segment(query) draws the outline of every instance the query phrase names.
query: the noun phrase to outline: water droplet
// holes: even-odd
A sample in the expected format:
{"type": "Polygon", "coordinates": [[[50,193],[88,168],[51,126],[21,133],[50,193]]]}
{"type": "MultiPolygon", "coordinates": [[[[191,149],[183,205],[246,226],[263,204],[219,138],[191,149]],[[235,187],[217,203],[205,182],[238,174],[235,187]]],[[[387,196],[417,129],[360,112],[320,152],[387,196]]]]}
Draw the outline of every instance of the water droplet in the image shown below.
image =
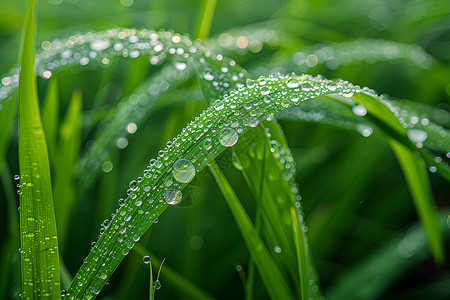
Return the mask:
{"type": "Polygon", "coordinates": [[[67,292],[66,290],[61,290],[61,297],[64,298],[66,296],[67,292]]]}
{"type": "Polygon", "coordinates": [[[203,141],[203,146],[205,150],[208,150],[212,148],[212,142],[210,138],[206,138],[204,142],[203,141]]]}
{"type": "Polygon", "coordinates": [[[182,194],[181,191],[178,190],[173,188],[168,188],[170,189],[167,189],[164,195],[164,198],[167,203],[171,205],[175,205],[179,203],[180,202],[182,198],[182,194]]]}
{"type": "Polygon", "coordinates": [[[275,245],[273,249],[274,249],[274,252],[278,254],[282,252],[282,250],[280,246],[279,245],[275,245]]]}
{"type": "Polygon", "coordinates": [[[174,163],[172,172],[175,179],[180,182],[185,183],[189,183],[194,178],[196,171],[194,165],[189,160],[185,159],[179,159],[174,163]]]}
{"type": "Polygon", "coordinates": [[[247,79],[246,83],[248,88],[253,88],[255,85],[255,81],[251,79],[247,79]]]}
{"type": "Polygon", "coordinates": [[[142,259],[145,264],[149,264],[151,261],[151,260],[150,256],[144,256],[143,259],[142,259]]]}
{"type": "Polygon", "coordinates": [[[153,287],[156,291],[157,290],[161,288],[161,284],[159,280],[156,280],[155,282],[154,280],[153,287]]]}
{"type": "Polygon", "coordinates": [[[352,107],[352,112],[357,116],[361,116],[361,117],[366,115],[367,113],[367,109],[363,106],[365,105],[359,104],[361,105],[356,105],[352,107]]]}
{"type": "Polygon", "coordinates": [[[14,175],[14,180],[19,180],[20,178],[20,176],[18,175],[14,175]]]}
{"type": "Polygon", "coordinates": [[[428,136],[427,132],[417,129],[411,129],[407,131],[407,134],[410,140],[415,143],[420,143],[424,142],[427,138],[428,136]]]}
{"type": "Polygon", "coordinates": [[[133,191],[135,191],[138,187],[138,182],[136,180],[132,180],[129,184],[130,189],[133,191]]]}
{"type": "Polygon", "coordinates": [[[267,95],[271,92],[270,91],[269,87],[265,86],[262,86],[260,90],[262,95],[267,95]]]}
{"type": "Polygon", "coordinates": [[[302,90],[305,91],[311,91],[313,87],[311,83],[309,82],[303,82],[302,85],[302,90]]]}
{"type": "Polygon", "coordinates": [[[297,80],[293,78],[289,79],[287,82],[287,86],[290,88],[297,88],[299,84],[297,80]]]}
{"type": "Polygon", "coordinates": [[[93,50],[97,51],[101,51],[106,49],[110,47],[111,43],[109,40],[96,40],[92,42],[91,41],[90,48],[93,50]]]}
{"type": "Polygon", "coordinates": [[[214,108],[218,111],[220,111],[224,106],[224,104],[222,100],[219,99],[215,101],[214,104],[214,108]]]}
{"type": "Polygon", "coordinates": [[[232,128],[225,128],[223,129],[222,129],[219,135],[219,141],[223,146],[230,147],[234,145],[238,140],[238,135],[236,131],[232,128]]]}

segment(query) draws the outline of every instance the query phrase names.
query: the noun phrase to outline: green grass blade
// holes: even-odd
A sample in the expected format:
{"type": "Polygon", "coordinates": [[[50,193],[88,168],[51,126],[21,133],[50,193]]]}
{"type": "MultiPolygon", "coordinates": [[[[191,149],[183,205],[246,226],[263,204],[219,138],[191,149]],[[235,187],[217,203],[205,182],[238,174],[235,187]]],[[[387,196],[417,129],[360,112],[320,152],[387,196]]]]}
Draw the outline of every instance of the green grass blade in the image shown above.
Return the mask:
{"type": "Polygon", "coordinates": [[[70,221],[71,214],[75,199],[75,180],[74,175],[76,170],[81,139],[80,117],[82,110],[82,98],[81,91],[75,90],[73,93],[72,98],[67,109],[65,117],[59,128],[59,136],[54,159],[54,185],[55,211],[57,220],[59,240],[61,248],[64,249],[68,235],[68,228],[70,221]]]}
{"type": "Polygon", "coordinates": [[[56,226],[52,194],[50,172],[47,147],[44,131],[40,115],[37,94],[37,89],[34,68],[34,55],[37,1],[27,1],[24,35],[20,61],[21,66],[19,84],[19,158],[20,180],[20,203],[21,259],[23,299],[33,299],[44,297],[48,299],[60,299],[60,283],[58,245],[56,226]]]}
{"type": "Polygon", "coordinates": [[[46,137],[50,160],[53,160],[55,153],[56,146],[57,142],[58,129],[59,123],[59,106],[60,102],[59,98],[57,78],[51,78],[48,85],[44,100],[43,108],[42,113],[43,124],[46,137]]]}
{"type": "Polygon", "coordinates": [[[408,188],[409,188],[414,205],[427,235],[431,252],[436,263],[440,265],[444,264],[445,260],[444,251],[444,246],[441,228],[439,224],[439,216],[436,204],[431,189],[424,160],[413,153],[403,145],[391,139],[390,144],[397,158],[404,175],[408,188]]]}
{"type": "Polygon", "coordinates": [[[268,292],[272,299],[294,299],[281,273],[276,264],[270,255],[262,240],[261,240],[257,231],[229,183],[216,163],[212,162],[210,166],[211,173],[212,173],[238,225],[247,247],[255,261],[256,266],[268,292]]]}
{"type": "Polygon", "coordinates": [[[217,0],[203,0],[199,21],[198,22],[195,37],[201,40],[202,40],[206,39],[209,35],[210,29],[213,18],[217,0]]]}
{"type": "Polygon", "coordinates": [[[17,213],[17,195],[14,189],[12,180],[13,176],[9,171],[9,167],[7,163],[4,163],[0,170],[0,176],[2,188],[5,194],[7,210],[7,235],[0,249],[0,255],[4,260],[0,267],[0,278],[3,278],[0,282],[0,299],[8,299],[12,297],[17,298],[21,290],[20,285],[20,253],[16,250],[20,248],[19,233],[19,219],[17,213]]]}
{"type": "Polygon", "coordinates": [[[310,299],[309,289],[310,283],[309,268],[308,261],[308,257],[306,247],[306,242],[305,237],[296,212],[294,208],[291,208],[290,212],[293,226],[294,240],[298,263],[298,269],[300,281],[301,293],[301,299],[310,299]]]}
{"type": "Polygon", "coordinates": [[[17,93],[13,93],[0,104],[2,108],[0,111],[0,170],[4,162],[8,147],[10,138],[11,137],[11,133],[14,127],[14,120],[16,119],[18,110],[17,93]]]}
{"type": "MultiPolygon", "coordinates": [[[[174,270],[165,262],[160,276],[163,283],[165,283],[173,289],[175,293],[179,294],[179,297],[183,299],[202,300],[211,300],[215,299],[215,298],[203,290],[188,279],[174,270]]],[[[150,256],[155,266],[161,266],[162,261],[143,246],[139,244],[137,244],[134,249],[134,253],[138,255],[141,259],[144,256],[150,256]]]]}
{"type": "Polygon", "coordinates": [[[387,106],[380,101],[374,101],[373,98],[360,94],[356,94],[354,98],[366,108],[369,115],[379,121],[383,122],[386,127],[382,128],[387,132],[396,132],[390,136],[398,136],[397,140],[391,139],[389,142],[398,160],[404,175],[416,210],[428,236],[431,250],[436,263],[441,265],[445,261],[444,257],[443,240],[439,224],[436,204],[433,198],[423,159],[416,156],[414,152],[405,145],[412,144],[406,137],[406,131],[402,126],[398,119],[394,116],[387,106]]]}

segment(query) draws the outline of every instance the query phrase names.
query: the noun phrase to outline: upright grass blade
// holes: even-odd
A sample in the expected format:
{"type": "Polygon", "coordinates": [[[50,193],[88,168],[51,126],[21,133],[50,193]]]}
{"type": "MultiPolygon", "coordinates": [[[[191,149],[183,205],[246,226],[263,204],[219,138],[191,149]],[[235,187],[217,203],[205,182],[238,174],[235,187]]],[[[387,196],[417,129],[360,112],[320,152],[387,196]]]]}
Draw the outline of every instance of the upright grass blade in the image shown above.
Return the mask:
{"type": "Polygon", "coordinates": [[[0,111],[0,170],[4,162],[8,147],[9,143],[10,136],[14,126],[14,121],[17,116],[18,107],[16,99],[17,97],[17,93],[13,93],[6,99],[0,104],[2,109],[0,111]]]}
{"type": "Polygon", "coordinates": [[[356,101],[366,107],[369,116],[375,118],[376,122],[382,122],[385,126],[382,128],[387,132],[393,131],[397,133],[391,136],[399,135],[401,137],[396,140],[390,137],[389,142],[398,160],[404,175],[417,212],[427,234],[430,246],[434,259],[437,264],[444,264],[444,257],[443,240],[442,233],[440,228],[437,208],[431,190],[430,184],[426,173],[424,160],[420,157],[417,157],[413,151],[405,145],[412,143],[406,139],[406,131],[402,126],[398,119],[394,116],[386,105],[379,101],[373,101],[373,99],[365,95],[357,94],[355,97],[356,101]]]}
{"type": "Polygon", "coordinates": [[[44,298],[49,299],[60,299],[60,289],[58,243],[51,185],[51,181],[47,147],[44,130],[40,116],[34,67],[34,55],[37,1],[28,0],[26,10],[25,24],[20,61],[19,96],[19,138],[20,200],[21,211],[20,216],[21,259],[23,298],[28,299],[44,298]]]}
{"type": "Polygon", "coordinates": [[[217,0],[203,0],[200,16],[197,26],[195,35],[198,39],[202,40],[206,39],[209,35],[210,30],[212,21],[217,0]]]}
{"type": "Polygon", "coordinates": [[[300,281],[301,293],[301,299],[310,299],[309,288],[310,283],[309,278],[309,272],[308,257],[305,246],[306,242],[304,234],[302,229],[296,212],[294,208],[291,208],[290,212],[293,225],[294,238],[297,257],[298,263],[298,269],[300,281]]]}
{"type": "Polygon", "coordinates": [[[49,79],[49,82],[44,100],[42,115],[44,128],[46,137],[50,160],[53,162],[56,146],[58,134],[59,118],[59,102],[58,86],[57,77],[49,79]]]}
{"type": "Polygon", "coordinates": [[[82,110],[82,97],[80,89],[73,92],[72,98],[67,109],[65,117],[59,128],[59,138],[56,147],[54,159],[54,193],[56,201],[55,206],[59,237],[61,249],[64,249],[68,235],[68,227],[75,198],[75,180],[74,175],[77,167],[78,157],[81,141],[80,117],[82,110]]]}
{"type": "Polygon", "coordinates": [[[282,275],[275,262],[270,255],[262,240],[260,239],[257,231],[235,193],[233,189],[216,163],[212,162],[210,166],[210,169],[235,219],[238,224],[248,249],[255,261],[256,266],[267,290],[272,299],[294,299],[282,275]]]}
{"type": "Polygon", "coordinates": [[[0,288],[0,299],[4,299],[17,298],[20,292],[21,281],[20,274],[20,256],[17,250],[20,246],[19,235],[19,220],[17,212],[17,194],[15,193],[12,180],[13,176],[9,171],[9,167],[7,163],[4,163],[0,170],[1,185],[5,193],[7,210],[8,214],[7,219],[7,235],[0,248],[0,255],[4,260],[0,267],[0,288]]]}

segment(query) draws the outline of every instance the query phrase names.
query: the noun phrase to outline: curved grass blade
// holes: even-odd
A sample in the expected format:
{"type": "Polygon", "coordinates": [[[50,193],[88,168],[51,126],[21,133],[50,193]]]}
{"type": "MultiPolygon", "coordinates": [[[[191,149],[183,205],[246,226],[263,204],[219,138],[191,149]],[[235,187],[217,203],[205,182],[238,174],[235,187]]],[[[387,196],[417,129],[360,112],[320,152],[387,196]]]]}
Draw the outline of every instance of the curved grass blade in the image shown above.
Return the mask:
{"type": "Polygon", "coordinates": [[[444,245],[441,228],[439,224],[439,216],[438,211],[431,189],[428,177],[426,172],[424,159],[418,157],[408,149],[397,141],[391,140],[390,144],[398,160],[403,173],[415,207],[428,238],[430,248],[435,262],[439,265],[443,265],[445,261],[444,250],[444,245]]]}
{"type": "MultiPolygon", "coordinates": [[[[232,92],[219,99],[222,103],[216,102],[193,121],[166,147],[144,172],[143,176],[131,182],[127,199],[119,201],[120,206],[111,221],[105,220],[98,242],[94,246],[75,277],[67,293],[68,299],[96,296],[111,274],[123,258],[133,247],[136,241],[151,225],[154,221],[171,203],[176,204],[181,198],[181,191],[189,180],[177,181],[173,171],[174,163],[181,159],[190,161],[195,169],[189,168],[190,179],[226,148],[235,145],[239,136],[247,132],[252,124],[258,123],[275,113],[294,104],[322,95],[334,93],[336,84],[340,86],[343,93],[367,92],[346,82],[335,83],[319,77],[313,78],[308,76],[274,77],[263,78],[256,82],[249,82],[248,86],[232,92]],[[241,121],[232,126],[236,113],[240,115],[241,121]],[[252,110],[248,109],[248,103],[255,103],[252,110]]],[[[290,221],[289,210],[287,216],[290,221]]]]}
{"type": "Polygon", "coordinates": [[[20,201],[21,211],[20,216],[21,246],[22,294],[24,299],[34,299],[42,297],[49,299],[60,299],[60,283],[58,245],[49,166],[47,147],[44,131],[39,111],[36,82],[34,70],[34,55],[37,1],[27,1],[24,34],[20,61],[19,98],[19,158],[20,180],[20,201]]]}
{"type": "Polygon", "coordinates": [[[275,262],[270,255],[262,240],[260,239],[257,231],[229,183],[216,163],[212,162],[210,166],[210,169],[235,219],[238,224],[247,246],[254,260],[257,268],[267,290],[272,299],[294,299],[282,275],[275,262]]]}
{"type": "MultiPolygon", "coordinates": [[[[403,144],[396,140],[390,138],[389,142],[401,166],[404,175],[417,212],[427,234],[433,256],[437,264],[443,264],[444,260],[444,256],[443,239],[438,220],[438,211],[431,190],[430,184],[428,180],[423,159],[416,156],[412,151],[403,144]]],[[[355,95],[356,101],[366,107],[368,114],[372,117],[381,121],[391,129],[400,135],[406,136],[406,131],[400,122],[391,112],[386,105],[379,101],[372,101],[372,98],[362,95],[355,95]]]]}
{"type": "MultiPolygon", "coordinates": [[[[215,299],[215,298],[190,281],[182,275],[178,273],[165,263],[163,268],[161,274],[162,281],[167,283],[174,291],[175,293],[179,293],[179,297],[183,299],[202,300],[211,300],[215,299]]],[[[156,266],[161,265],[162,261],[154,255],[143,246],[139,244],[137,244],[134,249],[134,253],[140,256],[140,257],[147,256],[151,257],[153,262],[156,266]]]]}

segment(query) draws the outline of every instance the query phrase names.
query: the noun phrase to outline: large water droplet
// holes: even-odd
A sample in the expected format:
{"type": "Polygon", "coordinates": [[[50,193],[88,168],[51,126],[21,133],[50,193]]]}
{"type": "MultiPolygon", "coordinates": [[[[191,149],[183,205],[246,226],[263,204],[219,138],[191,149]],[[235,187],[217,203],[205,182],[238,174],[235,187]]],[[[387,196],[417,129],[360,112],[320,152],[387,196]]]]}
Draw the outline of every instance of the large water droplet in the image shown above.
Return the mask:
{"type": "Polygon", "coordinates": [[[194,178],[196,171],[194,166],[191,161],[190,161],[186,159],[180,159],[175,162],[173,166],[173,170],[172,172],[175,179],[180,182],[184,183],[188,183],[194,178]]]}
{"type": "Polygon", "coordinates": [[[91,41],[90,48],[93,50],[97,51],[101,51],[106,49],[110,47],[111,43],[109,40],[96,40],[92,42],[91,41]]]}
{"type": "Polygon", "coordinates": [[[420,143],[424,142],[427,138],[428,136],[427,132],[417,129],[411,129],[407,131],[407,134],[410,140],[415,143],[420,143]]]}
{"type": "Polygon", "coordinates": [[[352,107],[352,112],[357,116],[361,116],[361,117],[366,115],[367,113],[367,109],[363,106],[365,105],[359,104],[361,105],[356,105],[352,107]]]}
{"type": "Polygon", "coordinates": [[[223,146],[230,147],[237,143],[238,138],[238,135],[236,131],[232,128],[223,128],[219,134],[219,141],[223,146]]]}
{"type": "Polygon", "coordinates": [[[182,192],[176,189],[170,188],[168,189],[167,189],[164,195],[164,198],[167,203],[171,205],[175,205],[179,203],[180,202],[182,198],[182,192]]]}

